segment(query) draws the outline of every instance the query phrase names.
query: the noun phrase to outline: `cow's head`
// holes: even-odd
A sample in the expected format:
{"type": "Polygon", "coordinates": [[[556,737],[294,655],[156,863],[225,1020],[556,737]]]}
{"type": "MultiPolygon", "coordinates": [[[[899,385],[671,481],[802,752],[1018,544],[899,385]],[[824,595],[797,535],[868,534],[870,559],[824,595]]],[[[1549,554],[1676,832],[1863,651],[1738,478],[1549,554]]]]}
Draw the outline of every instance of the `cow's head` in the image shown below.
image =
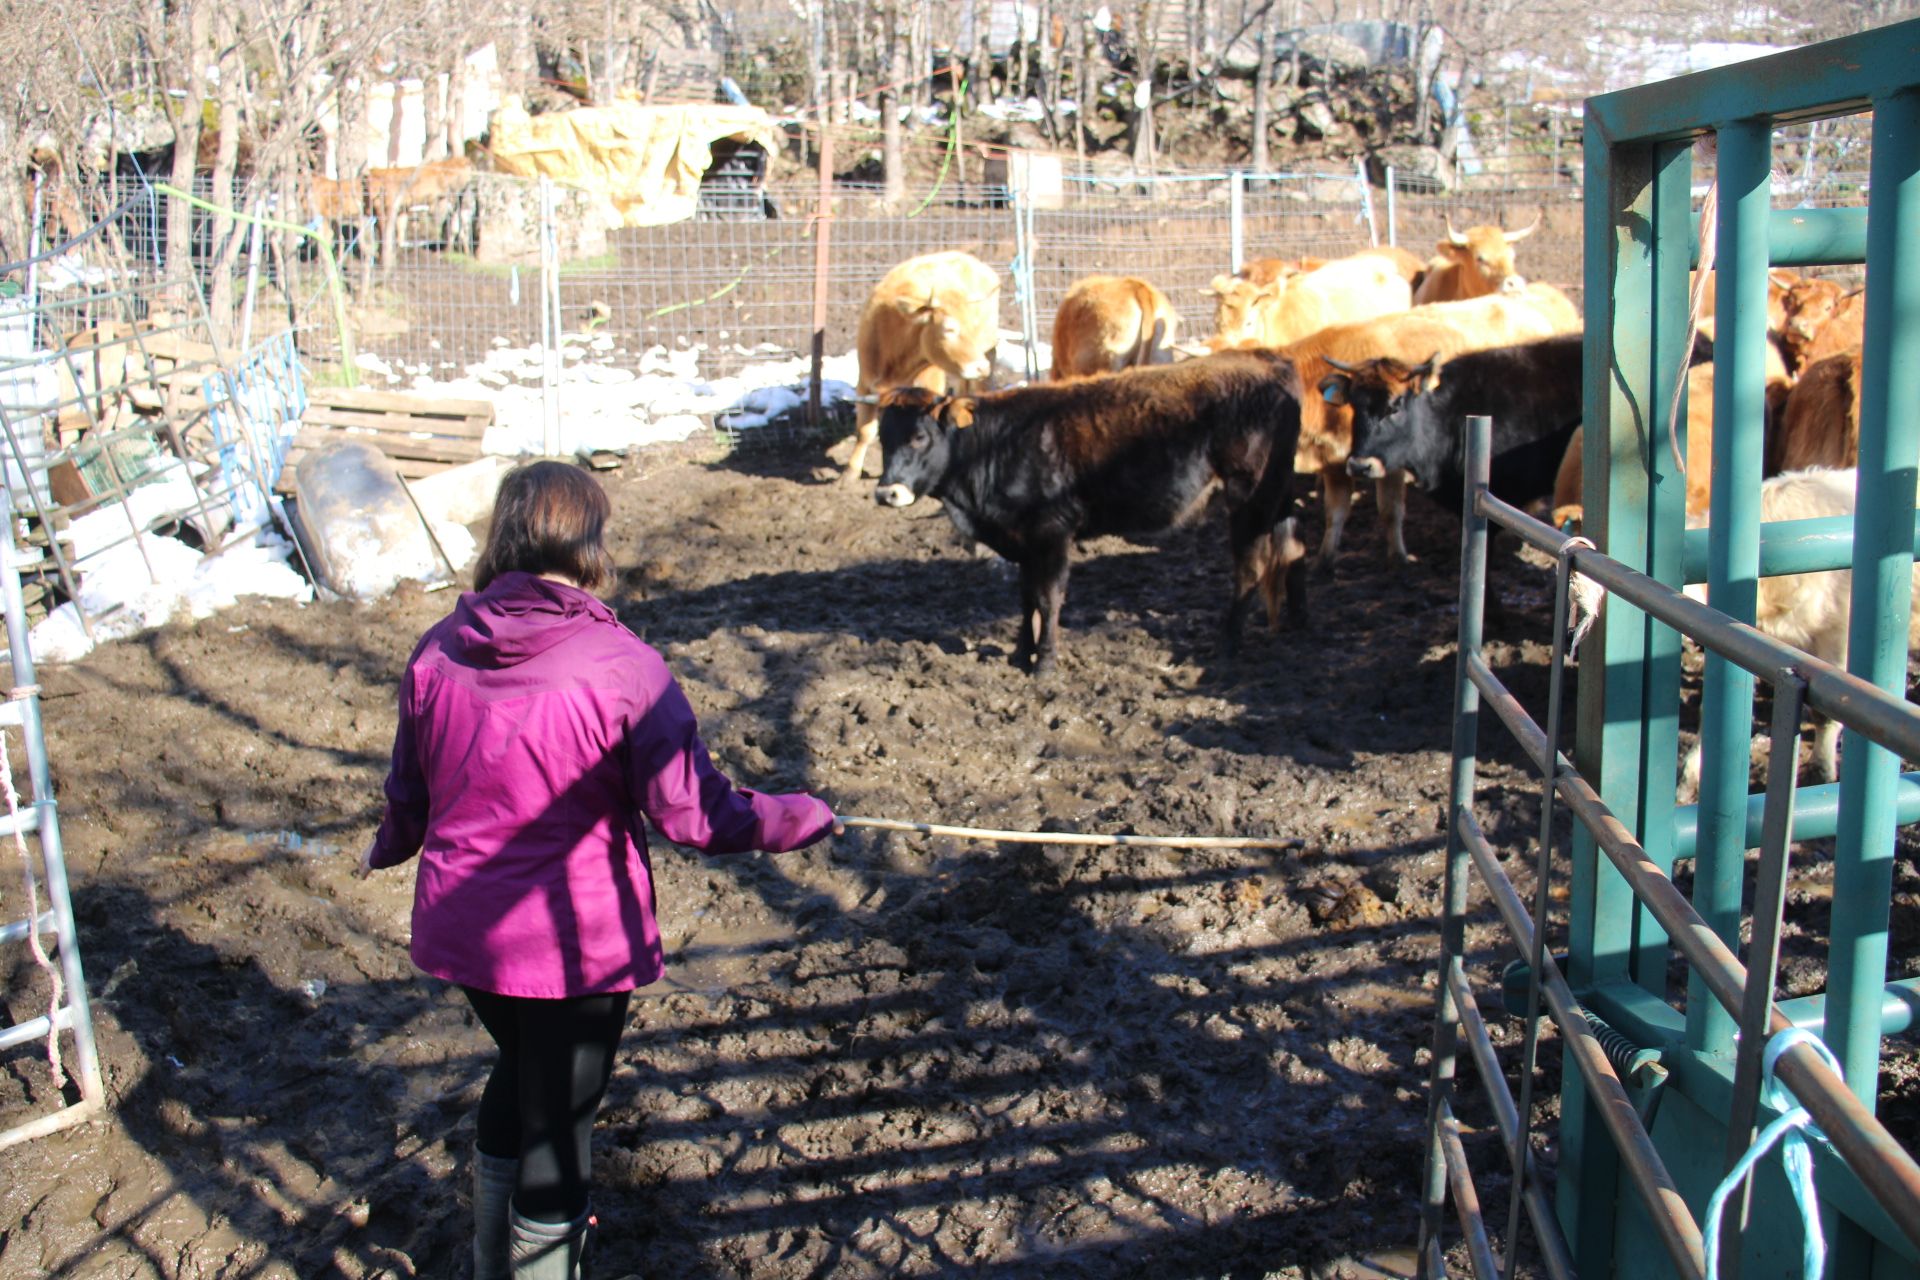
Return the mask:
{"type": "Polygon", "coordinates": [[[950,458],[953,433],[972,425],[974,403],[972,399],[942,396],[920,387],[903,387],[883,393],[879,398],[878,438],[882,449],[882,474],[875,492],[876,501],[886,506],[903,507],[932,492],[946,472],[950,458]]]}
{"type": "Polygon", "coordinates": [[[1793,282],[1786,290],[1782,299],[1783,322],[1781,332],[1783,341],[1797,362],[1831,320],[1847,293],[1838,283],[1826,279],[1802,278],[1793,282]]]}
{"type": "Polygon", "coordinates": [[[998,315],[998,284],[980,295],[961,295],[945,290],[930,290],[926,299],[904,298],[895,300],[894,306],[917,326],[922,356],[951,377],[961,381],[982,381],[990,375],[999,336],[998,315]]]}
{"type": "Polygon", "coordinates": [[[1213,345],[1216,350],[1226,349],[1246,342],[1258,342],[1263,334],[1262,317],[1267,310],[1278,303],[1293,273],[1288,271],[1259,282],[1240,276],[1218,275],[1202,292],[1215,298],[1215,312],[1213,345]]]}
{"type": "Polygon", "coordinates": [[[1391,470],[1407,469],[1424,485],[1431,477],[1420,455],[1435,434],[1426,399],[1439,385],[1443,359],[1436,355],[1415,366],[1390,358],[1379,358],[1351,365],[1326,357],[1333,370],[1321,378],[1316,389],[1326,403],[1346,406],[1351,412],[1351,440],[1347,470],[1356,477],[1378,479],[1391,470]]]}
{"type": "Polygon", "coordinates": [[[1470,297],[1498,293],[1516,293],[1525,288],[1526,280],[1516,272],[1513,244],[1538,229],[1539,221],[1537,217],[1532,224],[1515,231],[1507,231],[1498,226],[1476,226],[1463,233],[1447,222],[1448,238],[1438,243],[1438,253],[1456,268],[1461,278],[1460,297],[1470,297]]]}

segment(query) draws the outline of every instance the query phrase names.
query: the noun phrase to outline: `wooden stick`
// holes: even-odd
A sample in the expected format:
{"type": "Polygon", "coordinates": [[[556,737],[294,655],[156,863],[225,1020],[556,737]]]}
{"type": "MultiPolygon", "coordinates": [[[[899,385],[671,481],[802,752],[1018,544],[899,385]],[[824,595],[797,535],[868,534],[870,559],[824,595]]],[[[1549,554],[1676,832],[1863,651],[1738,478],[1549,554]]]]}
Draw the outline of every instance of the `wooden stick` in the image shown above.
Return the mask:
{"type": "Polygon", "coordinates": [[[835,819],[841,826],[959,837],[988,841],[1049,844],[1111,846],[1125,845],[1182,848],[1263,848],[1284,850],[1302,847],[1305,842],[1300,838],[1282,838],[1081,834],[1066,832],[1023,832],[873,818],[839,816],[835,819]]]}

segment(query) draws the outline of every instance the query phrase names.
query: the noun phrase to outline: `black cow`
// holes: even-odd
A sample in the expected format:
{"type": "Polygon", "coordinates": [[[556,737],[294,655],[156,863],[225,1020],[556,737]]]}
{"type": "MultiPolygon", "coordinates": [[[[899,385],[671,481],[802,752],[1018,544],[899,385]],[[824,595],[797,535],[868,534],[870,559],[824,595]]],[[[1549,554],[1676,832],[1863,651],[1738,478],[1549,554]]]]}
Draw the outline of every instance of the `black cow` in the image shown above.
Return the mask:
{"type": "Polygon", "coordinates": [[[1319,393],[1331,403],[1352,407],[1352,440],[1347,467],[1355,477],[1376,478],[1398,468],[1409,471],[1420,489],[1458,511],[1464,490],[1464,418],[1482,413],[1493,417],[1491,488],[1495,495],[1517,506],[1551,493],[1566,443],[1582,417],[1582,337],[1576,334],[1426,361],[1413,367],[1386,357],[1344,367],[1320,380],[1319,393]]]}
{"type": "Polygon", "coordinates": [[[971,398],[943,398],[920,388],[901,388],[883,395],[879,430],[884,468],[875,498],[887,506],[905,506],[921,496],[938,497],[957,530],[1019,565],[1023,622],[1015,663],[1045,673],[1055,662],[1059,613],[1068,579],[1070,543],[1097,535],[1157,533],[1197,516],[1215,489],[1225,490],[1236,579],[1223,633],[1223,651],[1232,654],[1255,589],[1277,557],[1286,576],[1286,619],[1295,625],[1304,619],[1304,558],[1291,524],[1294,454],[1300,429],[1299,380],[1292,363],[1267,351],[1244,351],[1069,383],[1038,385],[971,398]]]}
{"type": "MultiPolygon", "coordinates": [[[[1347,469],[1355,477],[1376,479],[1392,469],[1407,469],[1421,489],[1458,511],[1464,494],[1464,418],[1481,413],[1492,417],[1491,491],[1516,507],[1551,494],[1565,446],[1583,414],[1582,336],[1574,334],[1427,361],[1414,367],[1386,357],[1349,366],[1330,361],[1339,371],[1322,378],[1317,391],[1330,403],[1351,405],[1353,430],[1347,469]]],[[[1690,366],[1712,361],[1712,340],[1696,333],[1690,354],[1690,366]]]]}

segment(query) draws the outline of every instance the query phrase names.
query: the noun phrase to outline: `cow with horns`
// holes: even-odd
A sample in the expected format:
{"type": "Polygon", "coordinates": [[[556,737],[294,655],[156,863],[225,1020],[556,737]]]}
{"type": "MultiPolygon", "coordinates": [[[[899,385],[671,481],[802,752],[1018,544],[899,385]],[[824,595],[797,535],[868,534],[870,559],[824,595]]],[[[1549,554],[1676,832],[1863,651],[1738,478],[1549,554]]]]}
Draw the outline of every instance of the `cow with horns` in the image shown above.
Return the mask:
{"type": "MultiPolygon", "coordinates": [[[[1265,583],[1285,581],[1287,620],[1296,625],[1304,620],[1304,549],[1294,537],[1292,460],[1300,427],[1299,378],[1291,362],[1269,351],[1231,351],[1174,365],[1134,369],[1096,379],[1036,385],[969,398],[943,397],[921,388],[901,388],[883,396],[879,428],[884,468],[875,499],[900,508],[922,497],[938,497],[956,530],[1018,564],[1022,619],[1014,664],[1041,674],[1054,667],[1072,542],[1104,534],[1159,533],[1195,518],[1216,489],[1225,494],[1235,579],[1222,633],[1222,652],[1232,654],[1255,592],[1265,583]]],[[[1276,622],[1278,588],[1268,585],[1269,619],[1276,622]]]]}
{"type": "Polygon", "coordinates": [[[1490,294],[1519,292],[1528,282],[1516,271],[1513,244],[1534,232],[1541,222],[1538,216],[1532,224],[1510,232],[1496,225],[1474,226],[1462,234],[1447,221],[1448,240],[1441,241],[1412,299],[1414,305],[1468,299],[1490,294]]]}

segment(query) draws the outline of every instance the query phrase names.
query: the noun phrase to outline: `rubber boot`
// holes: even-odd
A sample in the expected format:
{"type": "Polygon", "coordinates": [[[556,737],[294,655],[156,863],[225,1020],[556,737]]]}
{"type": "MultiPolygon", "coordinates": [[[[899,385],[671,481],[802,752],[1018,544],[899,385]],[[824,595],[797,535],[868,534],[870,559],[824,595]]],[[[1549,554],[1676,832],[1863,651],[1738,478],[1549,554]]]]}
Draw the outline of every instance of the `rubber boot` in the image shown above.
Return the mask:
{"type": "Polygon", "coordinates": [[[510,1224],[513,1280],[580,1280],[585,1274],[585,1256],[592,1217],[590,1209],[569,1223],[546,1223],[524,1218],[515,1210],[510,1215],[510,1224]]]}
{"type": "Polygon", "coordinates": [[[473,1280],[510,1280],[512,1273],[509,1224],[510,1202],[517,1180],[520,1163],[518,1159],[492,1156],[480,1151],[476,1146],[473,1151],[473,1188],[472,1203],[474,1223],[473,1258],[473,1280]]]}

